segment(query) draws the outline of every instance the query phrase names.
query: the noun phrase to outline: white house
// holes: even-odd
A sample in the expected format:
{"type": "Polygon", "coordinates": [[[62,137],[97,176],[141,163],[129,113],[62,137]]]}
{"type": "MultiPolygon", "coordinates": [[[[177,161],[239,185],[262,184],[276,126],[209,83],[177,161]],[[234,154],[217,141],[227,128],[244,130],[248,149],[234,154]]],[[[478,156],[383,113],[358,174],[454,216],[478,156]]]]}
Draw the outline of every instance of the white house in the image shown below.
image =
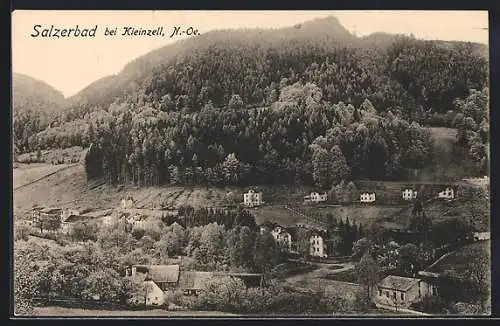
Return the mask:
{"type": "Polygon", "coordinates": [[[286,249],[290,251],[291,249],[292,241],[290,233],[286,231],[286,230],[279,226],[278,226],[272,230],[271,233],[275,240],[278,246],[278,247],[286,249]]]}
{"type": "Polygon", "coordinates": [[[398,307],[409,307],[411,304],[419,301],[425,297],[437,295],[437,287],[420,279],[389,275],[377,284],[372,300],[376,303],[398,307]]]}
{"type": "Polygon", "coordinates": [[[362,193],[360,196],[360,202],[365,203],[370,203],[375,202],[376,199],[375,194],[376,193],[362,193]]]}
{"type": "Polygon", "coordinates": [[[446,199],[450,200],[455,198],[455,193],[453,189],[454,188],[448,187],[442,191],[438,193],[438,198],[445,199],[446,199]]]}
{"type": "Polygon", "coordinates": [[[474,232],[473,234],[474,240],[479,241],[489,240],[490,238],[490,232],[474,232]]]}
{"type": "Polygon", "coordinates": [[[314,235],[310,237],[310,256],[325,258],[327,258],[327,247],[325,242],[322,236],[318,235],[314,235]]]}
{"type": "Polygon", "coordinates": [[[417,191],[416,191],[412,189],[405,189],[402,193],[402,198],[405,200],[412,200],[417,198],[417,191]]]}
{"type": "Polygon", "coordinates": [[[129,301],[134,304],[138,305],[155,306],[162,306],[165,302],[164,295],[165,295],[164,291],[152,280],[142,282],[142,288],[140,288],[138,293],[132,297],[129,301]]]}
{"type": "Polygon", "coordinates": [[[317,203],[319,202],[323,202],[327,201],[327,193],[319,194],[321,193],[315,192],[311,192],[310,195],[304,197],[305,200],[317,203]]]}
{"type": "Polygon", "coordinates": [[[262,197],[262,192],[256,192],[252,189],[251,189],[247,192],[249,193],[244,193],[244,202],[243,202],[245,206],[252,207],[259,206],[263,204],[262,197]]]}

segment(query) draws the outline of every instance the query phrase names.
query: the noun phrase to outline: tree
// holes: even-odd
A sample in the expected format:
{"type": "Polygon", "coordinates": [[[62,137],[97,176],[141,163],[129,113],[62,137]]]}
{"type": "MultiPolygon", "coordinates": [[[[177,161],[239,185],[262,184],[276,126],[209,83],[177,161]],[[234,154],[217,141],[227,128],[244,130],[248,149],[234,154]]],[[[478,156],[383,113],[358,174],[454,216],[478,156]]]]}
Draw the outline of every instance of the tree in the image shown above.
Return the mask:
{"type": "Polygon", "coordinates": [[[295,240],[296,245],[296,249],[298,253],[302,255],[302,257],[306,258],[309,254],[310,250],[310,233],[307,229],[303,228],[299,228],[297,232],[296,241],[295,240]]]}
{"type": "Polygon", "coordinates": [[[367,238],[361,238],[354,243],[352,250],[352,257],[355,259],[360,259],[366,255],[368,255],[372,256],[374,253],[374,245],[372,241],[371,241],[367,238]]]}
{"type": "Polygon", "coordinates": [[[240,109],[242,108],[244,103],[243,102],[242,98],[237,94],[233,94],[230,99],[228,105],[230,109],[234,109],[235,110],[240,109]]]}
{"type": "Polygon", "coordinates": [[[111,301],[118,302],[122,295],[123,284],[122,279],[115,270],[110,268],[104,267],[102,269],[93,271],[85,279],[85,289],[81,295],[89,299],[94,298],[98,298],[103,301],[107,302],[111,301]]]}
{"type": "Polygon", "coordinates": [[[245,226],[249,228],[251,230],[256,230],[257,226],[256,225],[255,218],[251,213],[246,210],[242,208],[239,208],[235,218],[235,220],[234,224],[236,225],[245,226]]]}
{"type": "Polygon", "coordinates": [[[331,177],[331,182],[334,184],[346,179],[349,175],[349,168],[346,160],[339,146],[334,146],[331,151],[331,160],[332,164],[331,177]]]}
{"type": "Polygon", "coordinates": [[[418,262],[418,258],[419,248],[414,244],[409,243],[404,245],[399,248],[398,263],[398,270],[402,273],[407,276],[413,277],[417,267],[418,262]]]}
{"type": "Polygon", "coordinates": [[[36,264],[37,259],[39,259],[33,251],[28,248],[23,249],[17,248],[20,244],[16,243],[13,253],[13,263],[14,285],[14,294],[13,298],[14,304],[14,314],[16,315],[25,316],[33,313],[33,302],[38,293],[38,279],[37,274],[38,268],[36,264]]]}
{"type": "Polygon", "coordinates": [[[488,306],[491,299],[491,260],[487,252],[482,248],[473,248],[471,257],[472,261],[467,265],[471,268],[466,272],[465,277],[471,280],[473,289],[472,298],[478,303],[481,308],[481,311],[485,313],[490,313],[486,311],[492,308],[488,306]]]}
{"type": "Polygon", "coordinates": [[[365,254],[358,263],[356,267],[356,271],[357,279],[359,283],[365,286],[366,290],[366,296],[369,301],[371,300],[371,293],[373,287],[378,283],[380,275],[380,268],[375,259],[369,255],[365,254]]]}
{"type": "Polygon", "coordinates": [[[313,150],[312,161],[313,159],[313,178],[316,185],[320,187],[325,188],[331,186],[332,178],[331,180],[331,175],[333,168],[331,158],[327,151],[320,147],[314,147],[313,150]]]}
{"type": "Polygon", "coordinates": [[[97,240],[98,230],[96,223],[78,221],[73,224],[70,229],[69,235],[76,241],[86,241],[90,240],[95,241],[97,240]]]}
{"type": "Polygon", "coordinates": [[[223,163],[222,168],[224,172],[224,177],[226,181],[230,184],[234,184],[234,185],[238,184],[243,179],[244,175],[244,171],[240,162],[236,156],[234,152],[228,155],[223,163]]]}
{"type": "Polygon", "coordinates": [[[216,310],[228,312],[233,312],[240,311],[243,303],[244,296],[246,291],[246,287],[244,283],[241,279],[233,277],[216,277],[207,281],[201,294],[198,298],[196,303],[197,309],[212,310],[216,310]]]}
{"type": "Polygon", "coordinates": [[[276,244],[274,239],[270,232],[265,232],[262,234],[257,235],[255,242],[254,253],[253,252],[254,262],[254,266],[260,271],[266,273],[270,272],[273,267],[279,263],[280,257],[280,251],[276,244]]]}

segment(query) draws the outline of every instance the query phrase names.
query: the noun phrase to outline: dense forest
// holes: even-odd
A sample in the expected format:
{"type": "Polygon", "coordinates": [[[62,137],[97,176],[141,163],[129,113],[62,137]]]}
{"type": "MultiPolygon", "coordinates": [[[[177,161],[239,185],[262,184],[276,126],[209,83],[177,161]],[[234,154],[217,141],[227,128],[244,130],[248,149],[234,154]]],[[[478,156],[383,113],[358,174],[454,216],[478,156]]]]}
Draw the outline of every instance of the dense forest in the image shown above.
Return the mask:
{"type": "Polygon", "coordinates": [[[104,177],[111,184],[134,182],[139,185],[180,184],[241,185],[252,183],[289,183],[313,184],[325,188],[351,177],[373,179],[405,179],[410,172],[434,165],[437,159],[432,136],[426,126],[457,127],[457,138],[461,151],[457,158],[471,157],[477,164],[477,173],[485,173],[487,166],[489,124],[488,107],[488,62],[477,43],[423,41],[412,37],[375,34],[371,37],[357,38],[344,29],[335,18],[326,18],[279,30],[235,30],[217,31],[170,45],[139,58],[125,67],[122,73],[98,81],[67,101],[67,110],[56,113],[31,109],[27,103],[14,101],[14,143],[19,152],[76,146],[90,147],[85,164],[89,179],[104,177]]]}

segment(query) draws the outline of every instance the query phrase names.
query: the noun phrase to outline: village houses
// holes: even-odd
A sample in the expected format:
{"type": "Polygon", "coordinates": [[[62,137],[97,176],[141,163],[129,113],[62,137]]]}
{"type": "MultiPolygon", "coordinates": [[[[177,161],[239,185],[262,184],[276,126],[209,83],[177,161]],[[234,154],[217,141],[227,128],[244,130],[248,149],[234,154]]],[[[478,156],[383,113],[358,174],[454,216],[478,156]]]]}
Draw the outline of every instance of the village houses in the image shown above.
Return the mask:
{"type": "Polygon", "coordinates": [[[375,193],[364,193],[360,194],[360,202],[365,203],[370,203],[375,202],[376,198],[375,193]]]}
{"type": "Polygon", "coordinates": [[[389,275],[377,284],[375,294],[373,297],[373,302],[376,303],[396,307],[409,307],[411,304],[421,300],[425,297],[430,296],[437,296],[437,288],[433,285],[428,283],[421,279],[389,275]]]}
{"type": "Polygon", "coordinates": [[[256,192],[255,190],[251,189],[246,193],[244,193],[243,198],[244,196],[244,200],[243,202],[245,206],[250,207],[254,207],[259,206],[263,204],[262,193],[263,192],[256,192]]]}

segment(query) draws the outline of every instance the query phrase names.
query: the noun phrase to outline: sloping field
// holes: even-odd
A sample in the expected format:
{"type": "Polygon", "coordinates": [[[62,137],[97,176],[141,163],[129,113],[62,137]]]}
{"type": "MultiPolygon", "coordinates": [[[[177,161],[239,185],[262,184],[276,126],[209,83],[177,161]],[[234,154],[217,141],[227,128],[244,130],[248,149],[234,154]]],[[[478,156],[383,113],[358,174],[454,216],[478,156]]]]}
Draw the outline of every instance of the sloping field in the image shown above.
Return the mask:
{"type": "MultiPolygon", "coordinates": [[[[14,186],[14,212],[16,216],[28,213],[34,205],[51,206],[77,209],[86,213],[118,208],[122,198],[130,196],[135,199],[135,208],[148,210],[157,209],[175,209],[183,205],[190,205],[194,207],[207,206],[218,207],[241,202],[243,198],[243,194],[248,188],[218,188],[196,187],[180,187],[172,186],[139,188],[131,186],[123,187],[113,187],[106,185],[102,182],[87,182],[83,165],[54,165],[38,164],[20,164],[18,168],[13,170],[14,186]]],[[[262,187],[265,202],[281,201],[285,202],[291,198],[302,198],[304,192],[284,186],[262,187]]],[[[274,215],[276,208],[270,208],[274,215]]]]}
{"type": "Polygon", "coordinates": [[[445,257],[434,265],[425,271],[433,273],[442,273],[446,271],[453,271],[459,274],[463,274],[465,272],[470,270],[471,268],[470,264],[473,257],[477,257],[479,255],[487,257],[491,256],[490,255],[490,246],[491,244],[489,240],[486,241],[482,241],[467,245],[445,257]]]}
{"type": "MultiPolygon", "coordinates": [[[[452,201],[447,201],[436,199],[424,203],[424,209],[425,213],[432,221],[434,225],[453,219],[464,219],[473,226],[476,231],[481,232],[485,232],[490,230],[490,207],[488,200],[477,198],[472,200],[464,198],[458,198],[452,201]]],[[[396,212],[391,216],[383,220],[396,223],[408,227],[412,216],[412,207],[408,206],[407,208],[396,212]]]]}
{"type": "Polygon", "coordinates": [[[58,171],[67,167],[67,165],[49,165],[41,163],[34,163],[32,164],[18,164],[18,168],[13,169],[13,189],[27,185],[33,182],[50,174],[58,171]]]}

